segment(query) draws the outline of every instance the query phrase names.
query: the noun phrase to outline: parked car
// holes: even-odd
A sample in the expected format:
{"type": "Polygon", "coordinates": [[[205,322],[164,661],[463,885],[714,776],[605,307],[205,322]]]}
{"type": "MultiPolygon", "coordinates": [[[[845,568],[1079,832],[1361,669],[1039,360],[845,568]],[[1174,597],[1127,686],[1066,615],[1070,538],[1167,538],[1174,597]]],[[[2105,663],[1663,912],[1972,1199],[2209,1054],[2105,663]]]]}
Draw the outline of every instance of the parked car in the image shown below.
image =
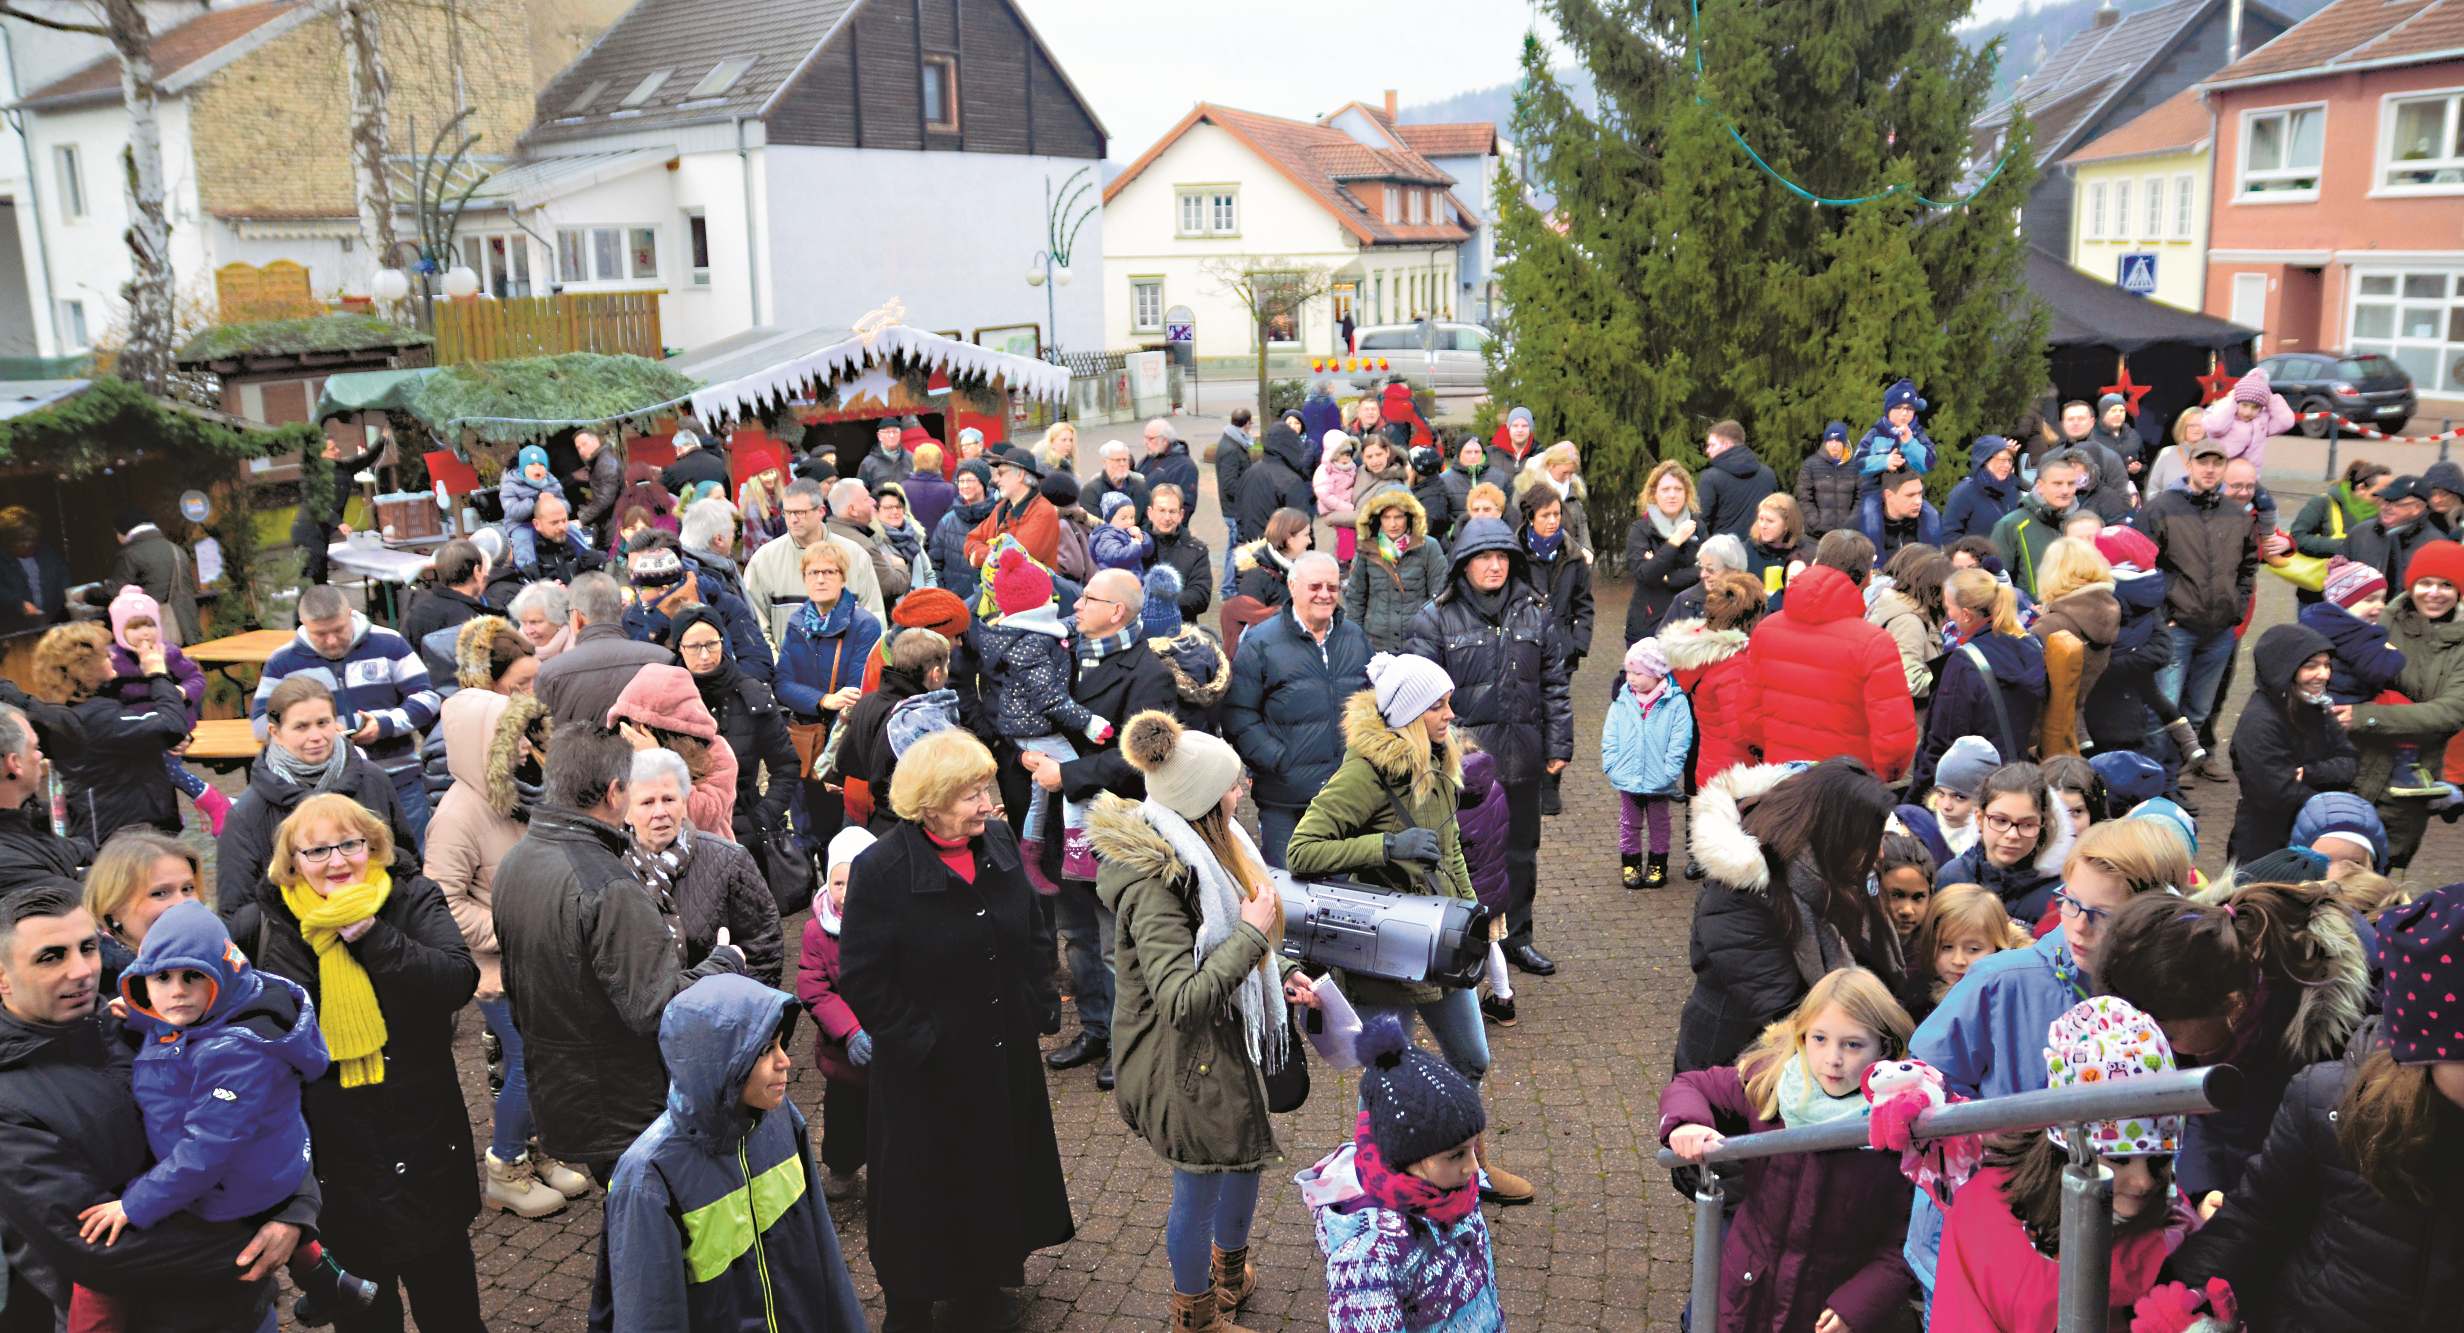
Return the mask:
{"type": "Polygon", "coordinates": [[[2260,362],[2275,390],[2303,417],[2298,426],[2309,437],[2324,438],[2332,424],[2325,418],[2309,419],[2311,413],[2333,411],[2354,424],[2372,426],[2391,435],[2400,434],[2417,409],[2417,395],[2411,376],[2395,361],[2380,353],[2296,352],[2274,355],[2260,362]]]}
{"type": "Polygon", "coordinates": [[[1424,361],[1421,326],[1415,323],[1363,326],[1355,329],[1353,345],[1354,354],[1377,354],[1386,357],[1397,371],[1416,376],[1425,366],[1430,383],[1439,391],[1480,388],[1487,382],[1484,350],[1492,335],[1479,324],[1439,321],[1435,325],[1436,345],[1424,361]]]}

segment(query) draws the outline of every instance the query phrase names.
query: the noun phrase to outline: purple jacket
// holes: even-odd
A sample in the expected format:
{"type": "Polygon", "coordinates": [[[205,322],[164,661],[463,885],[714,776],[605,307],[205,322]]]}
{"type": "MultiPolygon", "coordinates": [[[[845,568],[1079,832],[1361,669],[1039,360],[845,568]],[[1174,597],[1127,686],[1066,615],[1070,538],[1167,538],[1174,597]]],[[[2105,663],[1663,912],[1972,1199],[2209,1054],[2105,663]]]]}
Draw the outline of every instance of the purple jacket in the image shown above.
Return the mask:
{"type": "Polygon", "coordinates": [[[1509,819],[1505,793],[1495,777],[1495,758],[1485,751],[1468,751],[1463,758],[1463,783],[1458,796],[1458,827],[1461,846],[1475,891],[1480,901],[1496,913],[1506,912],[1509,894],[1505,859],[1509,819]]]}
{"type": "MultiPolygon", "coordinates": [[[[201,668],[177,647],[166,643],[164,649],[167,669],[178,685],[187,702],[188,721],[193,729],[200,717],[200,707],[206,692],[206,682],[201,668]]],[[[108,649],[115,676],[112,689],[115,696],[124,702],[141,703],[151,697],[147,679],[140,670],[135,654],[115,643],[108,649]]]]}
{"type": "MultiPolygon", "coordinates": [[[[1826,1307],[1857,1331],[1890,1326],[1915,1290],[1902,1250],[1912,1187],[1901,1174],[1896,1154],[1856,1149],[1754,1160],[1741,1164],[1743,1188],[1728,1231],[1721,1260],[1721,1315],[1715,1333],[1782,1333],[1809,1328],[1826,1307]]],[[[1660,1095],[1660,1141],[1684,1124],[1708,1124],[1728,1135],[1781,1128],[1753,1113],[1737,1069],[1720,1067],[1679,1074],[1660,1095]]]]}

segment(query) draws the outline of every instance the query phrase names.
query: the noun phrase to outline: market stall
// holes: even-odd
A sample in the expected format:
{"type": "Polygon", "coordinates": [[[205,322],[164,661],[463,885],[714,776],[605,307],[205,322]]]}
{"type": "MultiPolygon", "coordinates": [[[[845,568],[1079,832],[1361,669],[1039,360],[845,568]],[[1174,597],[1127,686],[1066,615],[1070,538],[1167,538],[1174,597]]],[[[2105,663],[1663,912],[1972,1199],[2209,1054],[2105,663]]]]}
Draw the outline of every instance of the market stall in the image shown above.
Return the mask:
{"type": "Polygon", "coordinates": [[[2145,439],[2162,440],[2181,409],[2211,402],[2253,365],[2252,346],[2260,331],[2138,296],[2080,270],[2046,251],[2031,248],[2027,258],[2027,292],[2049,310],[2048,365],[2058,402],[2078,398],[2092,403],[2109,390],[2132,397],[2135,423],[2145,439]]]}

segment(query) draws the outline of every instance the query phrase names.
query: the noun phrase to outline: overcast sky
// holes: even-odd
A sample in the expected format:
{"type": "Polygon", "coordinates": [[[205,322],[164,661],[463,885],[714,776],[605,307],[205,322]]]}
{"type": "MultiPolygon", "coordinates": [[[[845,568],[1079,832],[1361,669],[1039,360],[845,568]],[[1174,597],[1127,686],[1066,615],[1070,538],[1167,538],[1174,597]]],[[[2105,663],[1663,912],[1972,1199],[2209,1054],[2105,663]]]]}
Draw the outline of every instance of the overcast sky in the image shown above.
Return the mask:
{"type": "Polygon", "coordinates": [[[1391,85],[1405,105],[1517,79],[1522,37],[1533,21],[1533,10],[1521,0],[1233,0],[1229,3],[1130,6],[1115,0],[1019,0],[1021,6],[1112,134],[1109,156],[1122,163],[1137,157],[1200,100],[1295,118],[1310,119],[1354,99],[1375,103],[1391,85]]]}
{"type": "MultiPolygon", "coordinates": [[[[1554,47],[1554,31],[1527,0],[1233,0],[1229,3],[1126,5],[1119,0],[1018,0],[1111,133],[1109,157],[1124,164],[1139,155],[1200,100],[1310,120],[1352,99],[1376,102],[1389,85],[1406,106],[1517,79],[1522,35],[1537,21],[1554,47]]],[[[1972,21],[2004,17],[2019,10],[2027,0],[1976,0],[1972,21]]]]}

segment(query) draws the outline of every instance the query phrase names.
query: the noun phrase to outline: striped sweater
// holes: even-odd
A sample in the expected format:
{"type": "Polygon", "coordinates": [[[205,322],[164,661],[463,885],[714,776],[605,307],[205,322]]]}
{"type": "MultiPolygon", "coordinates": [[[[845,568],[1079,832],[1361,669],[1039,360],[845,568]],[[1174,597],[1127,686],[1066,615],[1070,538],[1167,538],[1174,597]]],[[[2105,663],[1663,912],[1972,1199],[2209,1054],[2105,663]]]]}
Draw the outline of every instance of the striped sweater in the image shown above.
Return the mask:
{"type": "Polygon", "coordinates": [[[304,630],[267,660],[248,709],[256,737],[266,739],[270,728],[265,712],[266,701],[281,681],[298,674],[321,682],[334,694],[340,724],[346,734],[371,717],[379,724],[379,738],[361,749],[387,771],[416,764],[419,735],[434,723],[441,702],[421,657],[408,641],[392,630],[373,626],[362,613],[352,615],[352,642],[340,659],[328,659],[310,645],[304,630]]]}

